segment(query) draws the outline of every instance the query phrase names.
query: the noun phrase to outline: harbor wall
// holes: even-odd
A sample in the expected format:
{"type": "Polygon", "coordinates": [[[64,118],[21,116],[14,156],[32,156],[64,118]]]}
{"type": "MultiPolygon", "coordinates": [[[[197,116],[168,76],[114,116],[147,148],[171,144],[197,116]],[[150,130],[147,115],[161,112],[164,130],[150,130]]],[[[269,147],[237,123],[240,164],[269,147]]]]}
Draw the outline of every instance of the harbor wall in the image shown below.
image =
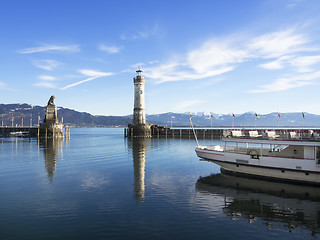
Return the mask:
{"type": "Polygon", "coordinates": [[[28,126],[30,127],[25,126],[27,127],[16,126],[18,127],[9,127],[5,126],[7,127],[0,127],[0,136],[4,136],[5,137],[10,136],[10,133],[15,132],[21,132],[28,133],[29,136],[34,137],[38,136],[39,128],[38,126],[32,127],[28,126]]]}
{"type": "MultiPolygon", "coordinates": [[[[201,129],[183,128],[169,128],[161,126],[153,125],[151,127],[151,137],[172,138],[194,138],[194,134],[196,134],[197,138],[202,139],[218,139],[222,138],[223,134],[223,129],[216,129],[212,128],[208,129],[201,129]]],[[[125,127],[124,132],[125,137],[136,137],[134,133],[135,128],[126,128],[125,127]]]]}
{"type": "MultiPolygon", "coordinates": [[[[299,128],[254,128],[250,129],[224,128],[194,128],[196,129],[188,128],[171,128],[155,125],[151,125],[151,137],[183,138],[194,138],[194,133],[198,139],[220,139],[224,137],[232,137],[255,138],[272,138],[295,139],[302,139],[309,138],[320,139],[320,128],[297,129],[299,128]]],[[[124,133],[125,137],[134,137],[134,128],[125,128],[124,133]]]]}

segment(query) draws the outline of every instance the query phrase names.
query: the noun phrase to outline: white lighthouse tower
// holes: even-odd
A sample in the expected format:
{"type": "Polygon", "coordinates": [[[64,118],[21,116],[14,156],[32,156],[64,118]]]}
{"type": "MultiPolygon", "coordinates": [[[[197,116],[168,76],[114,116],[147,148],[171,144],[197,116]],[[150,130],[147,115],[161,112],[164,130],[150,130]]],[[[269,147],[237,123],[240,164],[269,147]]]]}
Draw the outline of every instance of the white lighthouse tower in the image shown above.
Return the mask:
{"type": "Polygon", "coordinates": [[[141,76],[143,71],[139,68],[136,72],[137,74],[135,78],[134,76],[134,105],[133,120],[133,124],[146,124],[145,101],[145,91],[144,93],[145,85],[145,78],[141,76]]]}
{"type": "Polygon", "coordinates": [[[151,135],[151,125],[146,122],[145,101],[145,78],[141,76],[143,71],[139,68],[136,72],[137,73],[136,77],[133,78],[134,82],[134,101],[133,120],[132,124],[129,124],[129,135],[136,137],[150,137],[151,135]]]}

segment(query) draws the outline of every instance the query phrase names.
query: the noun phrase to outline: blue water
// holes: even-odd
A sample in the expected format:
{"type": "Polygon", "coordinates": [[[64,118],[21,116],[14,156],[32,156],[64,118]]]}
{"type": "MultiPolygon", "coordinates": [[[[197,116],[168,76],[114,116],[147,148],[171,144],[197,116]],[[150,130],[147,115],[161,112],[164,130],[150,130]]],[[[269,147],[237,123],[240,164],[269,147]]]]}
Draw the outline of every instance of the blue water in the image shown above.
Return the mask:
{"type": "MultiPolygon", "coordinates": [[[[320,195],[319,188],[283,185],[261,181],[227,177],[220,174],[220,168],[215,164],[199,160],[194,151],[195,143],[194,139],[127,139],[123,137],[123,129],[111,128],[71,129],[71,139],[61,141],[41,141],[25,138],[0,138],[0,240],[20,239],[170,239],[318,239],[320,234],[320,195]]],[[[210,144],[220,142],[217,140],[200,140],[200,144],[210,144]]]]}

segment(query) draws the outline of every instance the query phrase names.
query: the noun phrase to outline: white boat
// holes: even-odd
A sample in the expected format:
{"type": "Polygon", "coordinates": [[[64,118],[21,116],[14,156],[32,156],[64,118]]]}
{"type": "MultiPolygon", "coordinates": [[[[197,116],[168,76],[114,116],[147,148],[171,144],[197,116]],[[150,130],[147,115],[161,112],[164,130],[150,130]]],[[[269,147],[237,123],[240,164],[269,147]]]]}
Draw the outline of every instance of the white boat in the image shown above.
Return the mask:
{"type": "Polygon", "coordinates": [[[10,136],[17,137],[24,137],[29,135],[29,132],[25,131],[19,131],[15,132],[10,132],[10,136]]]}
{"type": "Polygon", "coordinates": [[[267,134],[267,131],[256,132],[254,134],[240,130],[230,131],[232,136],[227,133],[224,134],[223,145],[198,145],[195,150],[198,157],[220,165],[223,172],[235,173],[242,175],[250,175],[265,178],[271,178],[281,180],[285,180],[303,183],[316,184],[320,184],[320,140],[317,133],[308,131],[300,132],[302,131],[290,132],[284,132],[268,131],[272,134],[267,134]]]}

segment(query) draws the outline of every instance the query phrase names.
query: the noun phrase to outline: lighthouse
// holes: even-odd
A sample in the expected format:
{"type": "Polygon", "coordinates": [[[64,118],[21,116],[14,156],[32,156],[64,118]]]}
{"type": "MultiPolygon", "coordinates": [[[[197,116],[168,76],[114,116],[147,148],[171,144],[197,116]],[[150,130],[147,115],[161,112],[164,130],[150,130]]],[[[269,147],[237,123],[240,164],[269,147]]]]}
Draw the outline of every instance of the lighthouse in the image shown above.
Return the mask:
{"type": "Polygon", "coordinates": [[[141,76],[143,71],[139,68],[136,72],[137,73],[136,77],[133,78],[134,82],[134,103],[133,120],[133,124],[146,124],[145,102],[145,91],[144,93],[145,85],[145,78],[141,76]]]}
{"type": "Polygon", "coordinates": [[[133,118],[133,123],[128,125],[129,129],[129,135],[133,136],[134,137],[150,137],[151,135],[151,125],[146,122],[145,101],[145,79],[142,75],[143,71],[139,68],[136,72],[136,77],[133,78],[134,86],[134,101],[133,118]]]}

